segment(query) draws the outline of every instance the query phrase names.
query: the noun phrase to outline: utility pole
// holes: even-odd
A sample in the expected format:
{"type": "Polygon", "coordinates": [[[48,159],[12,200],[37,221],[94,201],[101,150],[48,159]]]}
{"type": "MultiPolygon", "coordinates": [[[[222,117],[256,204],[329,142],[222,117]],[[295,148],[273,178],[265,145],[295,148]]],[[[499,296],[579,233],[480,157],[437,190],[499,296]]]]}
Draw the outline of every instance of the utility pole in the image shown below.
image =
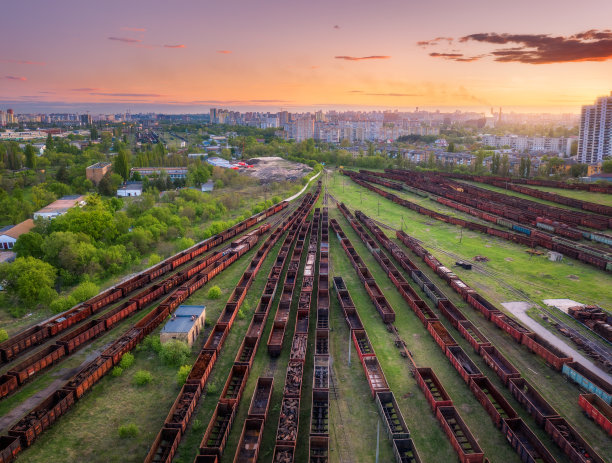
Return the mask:
{"type": "Polygon", "coordinates": [[[377,422],[377,435],[376,454],[376,463],[379,463],[379,450],[380,432],[380,419],[378,419],[377,422]]]}
{"type": "Polygon", "coordinates": [[[462,240],[463,228],[461,228],[460,233],[460,241],[459,241],[461,244],[462,240]]]}
{"type": "Polygon", "coordinates": [[[352,342],[350,334],[349,333],[348,344],[348,364],[349,368],[351,364],[351,346],[352,342]]]}
{"type": "Polygon", "coordinates": [[[380,216],[380,200],[378,200],[378,216],[380,216]]]}

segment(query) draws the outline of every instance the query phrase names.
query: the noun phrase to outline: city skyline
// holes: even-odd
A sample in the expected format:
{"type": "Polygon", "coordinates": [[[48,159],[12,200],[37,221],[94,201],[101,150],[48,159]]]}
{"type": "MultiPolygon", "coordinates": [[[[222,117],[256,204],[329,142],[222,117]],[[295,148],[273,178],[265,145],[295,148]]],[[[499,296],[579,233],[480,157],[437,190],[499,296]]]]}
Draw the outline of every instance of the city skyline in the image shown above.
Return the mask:
{"type": "Polygon", "coordinates": [[[612,71],[612,32],[605,26],[612,4],[602,0],[589,2],[590,8],[577,9],[568,1],[516,2],[491,8],[489,3],[474,0],[467,6],[441,0],[418,5],[391,0],[376,3],[337,1],[291,5],[269,0],[264,5],[241,1],[217,2],[106,2],[103,9],[87,3],[69,0],[51,6],[39,0],[6,5],[3,32],[14,39],[0,43],[0,105],[22,112],[80,111],[85,112],[149,111],[173,113],[206,112],[209,107],[226,107],[238,110],[301,111],[323,109],[427,109],[488,111],[492,106],[518,112],[579,113],[582,105],[609,94],[612,71]]]}

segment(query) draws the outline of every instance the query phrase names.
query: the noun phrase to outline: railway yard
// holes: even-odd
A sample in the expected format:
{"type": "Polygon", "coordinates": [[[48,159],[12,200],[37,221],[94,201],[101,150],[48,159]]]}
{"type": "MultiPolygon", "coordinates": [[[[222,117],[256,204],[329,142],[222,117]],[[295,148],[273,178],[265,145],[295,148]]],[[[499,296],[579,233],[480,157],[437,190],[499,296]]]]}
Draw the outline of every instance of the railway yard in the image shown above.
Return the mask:
{"type": "Polygon", "coordinates": [[[612,200],[612,191],[599,186],[569,188],[554,183],[391,169],[386,171],[350,171],[326,170],[301,196],[278,204],[126,280],[62,314],[12,335],[0,345],[0,462],[64,462],[227,463],[481,462],[612,463],[612,200]],[[182,304],[206,304],[206,325],[193,344],[186,382],[177,379],[176,368],[164,364],[150,347],[168,318],[182,304]],[[113,374],[128,351],[134,355],[134,365],[120,376],[113,374]],[[139,387],[133,380],[141,369],[154,373],[152,383],[139,387]],[[545,299],[570,299],[570,308],[564,311],[544,303],[545,299]],[[205,295],[214,284],[222,290],[221,298],[212,301],[205,295]],[[121,436],[117,429],[128,424],[137,429],[130,437],[121,436]],[[526,309],[521,318],[505,307],[520,303],[526,309]]]}

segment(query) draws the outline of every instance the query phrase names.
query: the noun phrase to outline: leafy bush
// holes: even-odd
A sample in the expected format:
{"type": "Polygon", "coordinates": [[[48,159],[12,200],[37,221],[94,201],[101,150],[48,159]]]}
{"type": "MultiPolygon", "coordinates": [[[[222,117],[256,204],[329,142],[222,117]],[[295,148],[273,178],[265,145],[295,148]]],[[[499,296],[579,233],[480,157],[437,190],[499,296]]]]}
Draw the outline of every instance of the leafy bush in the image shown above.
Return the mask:
{"type": "Polygon", "coordinates": [[[161,262],[162,259],[161,258],[158,254],[154,253],[151,253],[148,259],[148,265],[151,266],[156,265],[157,263],[161,262]]]}
{"type": "Polygon", "coordinates": [[[7,331],[4,329],[0,329],[0,342],[2,342],[8,339],[9,336],[8,335],[7,331]]]}
{"type": "Polygon", "coordinates": [[[241,309],[239,310],[237,315],[240,320],[244,320],[246,316],[244,311],[242,310],[244,309],[241,309]]]}
{"type": "Polygon", "coordinates": [[[149,371],[145,370],[138,370],[134,375],[133,379],[133,383],[137,386],[143,386],[150,383],[152,381],[153,377],[153,376],[149,371]]]}
{"type": "Polygon", "coordinates": [[[133,365],[135,360],[134,355],[128,352],[124,354],[120,361],[119,365],[123,370],[127,369],[133,365]]]}
{"type": "Polygon", "coordinates": [[[133,438],[137,436],[139,432],[139,430],[136,424],[130,423],[132,424],[123,425],[119,426],[118,431],[119,437],[123,439],[128,438],[133,438]]]}
{"type": "Polygon", "coordinates": [[[202,421],[198,419],[194,419],[192,423],[192,429],[197,432],[203,430],[204,428],[202,421]]]}
{"type": "Polygon", "coordinates": [[[74,306],[76,302],[72,296],[61,296],[52,301],[49,306],[50,309],[53,314],[57,314],[65,311],[74,306]]]}
{"type": "Polygon", "coordinates": [[[186,381],[188,377],[191,370],[191,366],[189,365],[182,365],[179,369],[177,373],[177,381],[179,385],[183,385],[186,381]]]}
{"type": "Polygon", "coordinates": [[[111,376],[113,377],[117,377],[121,376],[123,372],[123,368],[122,368],[119,366],[115,366],[111,371],[111,376]]]}
{"type": "Polygon", "coordinates": [[[91,298],[99,293],[99,287],[94,283],[90,281],[85,281],[80,284],[72,291],[71,295],[77,303],[84,301],[91,298]]]}
{"type": "Polygon", "coordinates": [[[158,354],[161,352],[162,346],[161,342],[158,336],[150,335],[143,340],[143,341],[142,345],[144,349],[147,349],[152,351],[158,354]]]}
{"type": "Polygon", "coordinates": [[[185,365],[190,354],[190,347],[185,343],[178,340],[173,340],[163,344],[159,353],[162,360],[165,364],[176,366],[185,365]]]}
{"type": "Polygon", "coordinates": [[[207,297],[210,299],[218,299],[221,295],[221,289],[218,287],[220,286],[214,286],[210,288],[207,294],[207,297]]]}

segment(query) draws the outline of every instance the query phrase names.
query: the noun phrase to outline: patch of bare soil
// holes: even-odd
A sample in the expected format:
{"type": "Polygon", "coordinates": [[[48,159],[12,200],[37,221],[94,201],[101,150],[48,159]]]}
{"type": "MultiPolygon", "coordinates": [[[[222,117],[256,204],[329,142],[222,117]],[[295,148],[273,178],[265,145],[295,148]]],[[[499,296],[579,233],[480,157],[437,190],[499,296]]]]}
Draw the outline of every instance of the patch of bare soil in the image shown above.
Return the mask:
{"type": "Polygon", "coordinates": [[[266,183],[298,180],[312,171],[312,168],[304,164],[286,160],[279,157],[263,157],[259,158],[252,158],[244,162],[254,167],[245,169],[242,171],[252,177],[256,178],[262,183],[266,183]]]}

